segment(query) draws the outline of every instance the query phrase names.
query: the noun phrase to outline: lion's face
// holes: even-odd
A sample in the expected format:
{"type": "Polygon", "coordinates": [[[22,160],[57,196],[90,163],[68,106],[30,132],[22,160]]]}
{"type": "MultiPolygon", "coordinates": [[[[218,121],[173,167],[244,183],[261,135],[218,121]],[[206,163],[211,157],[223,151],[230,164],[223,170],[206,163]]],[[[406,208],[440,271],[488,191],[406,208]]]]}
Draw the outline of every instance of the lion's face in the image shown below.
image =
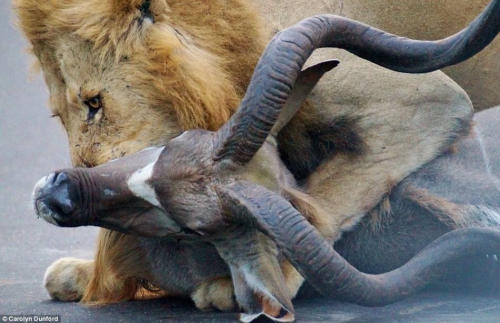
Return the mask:
{"type": "MultiPolygon", "coordinates": [[[[232,15],[220,16],[206,15],[206,10],[216,10],[206,1],[196,0],[188,5],[175,2],[167,4],[165,0],[128,0],[56,1],[15,0],[21,28],[33,45],[33,51],[39,61],[50,92],[50,107],[54,115],[59,117],[68,134],[72,162],[76,166],[94,166],[153,145],[162,145],[185,129],[198,128],[215,130],[225,122],[236,107],[262,49],[261,44],[239,36],[243,31],[251,35],[252,15],[243,18],[239,10],[232,15]],[[193,7],[199,8],[200,18],[193,19],[193,7]]],[[[254,33],[260,32],[256,26],[254,33]]]]}
{"type": "Polygon", "coordinates": [[[179,133],[181,129],[170,100],[160,98],[152,90],[152,77],[141,65],[142,56],[139,52],[129,56],[123,56],[118,59],[111,57],[102,60],[88,42],[68,37],[56,51],[56,56],[60,74],[45,72],[50,89],[50,104],[53,114],[59,118],[67,131],[73,165],[82,166],[94,166],[149,146],[160,145],[179,133]]]}

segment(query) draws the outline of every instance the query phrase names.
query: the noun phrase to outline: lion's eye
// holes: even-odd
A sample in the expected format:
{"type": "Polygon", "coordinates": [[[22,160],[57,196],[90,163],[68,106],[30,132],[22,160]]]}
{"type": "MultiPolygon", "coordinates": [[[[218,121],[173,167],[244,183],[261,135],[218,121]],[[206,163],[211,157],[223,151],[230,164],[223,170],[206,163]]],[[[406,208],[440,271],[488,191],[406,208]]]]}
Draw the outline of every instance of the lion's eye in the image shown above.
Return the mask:
{"type": "Polygon", "coordinates": [[[84,102],[85,104],[88,108],[88,116],[87,120],[92,120],[102,107],[102,101],[100,95],[98,95],[89,99],[84,102]]]}
{"type": "Polygon", "coordinates": [[[99,109],[101,106],[101,102],[99,97],[97,95],[96,97],[92,98],[86,102],[89,107],[95,109],[99,109]]]}

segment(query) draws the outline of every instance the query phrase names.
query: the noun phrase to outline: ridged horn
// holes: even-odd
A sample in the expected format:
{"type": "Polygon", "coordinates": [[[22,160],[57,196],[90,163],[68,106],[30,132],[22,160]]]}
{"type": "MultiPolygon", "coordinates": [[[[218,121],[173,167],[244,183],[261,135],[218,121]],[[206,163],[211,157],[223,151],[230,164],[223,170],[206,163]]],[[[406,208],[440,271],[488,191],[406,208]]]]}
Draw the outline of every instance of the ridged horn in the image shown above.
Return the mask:
{"type": "Polygon", "coordinates": [[[447,262],[458,257],[480,254],[496,254],[500,249],[500,230],[489,228],[472,228],[456,230],[442,236],[430,244],[403,266],[390,272],[377,275],[364,274],[352,266],[327,243],[315,228],[286,200],[277,194],[262,187],[249,182],[237,182],[219,189],[218,193],[227,214],[227,220],[252,225],[275,241],[286,257],[312,286],[324,295],[366,306],[381,306],[396,302],[422,289],[431,282],[445,273],[447,262]]]}
{"type": "Polygon", "coordinates": [[[276,120],[304,64],[315,49],[325,47],[335,47],[344,49],[374,63],[395,71],[410,73],[425,73],[462,62],[479,52],[493,40],[500,30],[500,0],[493,0],[481,14],[466,28],[453,36],[437,41],[420,41],[399,37],[350,19],[331,15],[322,15],[306,19],[294,26],[280,32],[271,41],[258,63],[246,94],[236,113],[232,117],[215,135],[215,149],[213,157],[215,161],[229,160],[237,164],[244,165],[251,159],[266,139],[276,120]]]}

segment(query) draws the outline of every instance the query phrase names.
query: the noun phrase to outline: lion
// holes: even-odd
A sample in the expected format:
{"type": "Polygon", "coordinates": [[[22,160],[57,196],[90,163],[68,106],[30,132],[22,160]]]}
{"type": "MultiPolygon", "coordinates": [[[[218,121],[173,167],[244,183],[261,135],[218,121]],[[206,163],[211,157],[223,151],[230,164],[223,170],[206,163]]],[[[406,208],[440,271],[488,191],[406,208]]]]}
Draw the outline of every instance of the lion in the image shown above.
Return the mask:
{"type": "MultiPolygon", "coordinates": [[[[426,0],[411,0],[407,1],[389,0],[343,0],[321,1],[279,0],[275,1],[261,0],[253,0],[262,16],[266,17],[266,23],[276,29],[281,29],[309,16],[328,12],[354,19],[397,35],[415,39],[430,40],[440,39],[456,33],[474,19],[488,3],[488,0],[444,0],[440,1],[426,0]]],[[[498,90],[497,81],[500,77],[500,70],[495,63],[500,49],[500,42],[497,40],[476,56],[461,64],[445,68],[442,70],[463,88],[470,97],[476,111],[487,109],[500,104],[500,94],[498,90]]]]}
{"type": "MultiPolygon", "coordinates": [[[[50,92],[49,107],[67,131],[73,166],[92,167],[151,146],[161,145],[186,130],[196,128],[215,130],[225,123],[238,105],[266,43],[276,28],[293,23],[303,13],[288,2],[286,11],[271,11],[264,2],[249,3],[243,0],[178,1],[154,0],[57,1],[13,0],[22,31],[29,40],[50,92]]],[[[328,223],[313,223],[330,243],[337,240],[360,220],[366,212],[377,206],[393,186],[413,171],[449,148],[454,141],[470,132],[472,124],[472,105],[467,95],[456,83],[440,72],[423,75],[405,75],[391,72],[337,50],[317,54],[310,63],[323,59],[323,55],[340,58],[343,67],[326,76],[303,107],[278,136],[280,155],[296,178],[321,205],[330,205],[333,199],[339,205],[328,223]]],[[[188,288],[176,286],[156,293],[148,278],[150,265],[137,237],[103,229],[99,235],[95,260],[60,259],[48,268],[43,281],[51,297],[64,301],[80,300],[87,304],[105,304],[159,294],[191,297],[199,309],[217,308],[226,311],[234,308],[233,291],[230,277],[194,282],[188,288]]],[[[283,271],[289,289],[295,294],[304,280],[292,266],[283,266],[283,271]]],[[[313,11],[324,10],[319,0],[306,6],[313,11]]],[[[166,276],[173,281],[180,277],[166,276]]]]}

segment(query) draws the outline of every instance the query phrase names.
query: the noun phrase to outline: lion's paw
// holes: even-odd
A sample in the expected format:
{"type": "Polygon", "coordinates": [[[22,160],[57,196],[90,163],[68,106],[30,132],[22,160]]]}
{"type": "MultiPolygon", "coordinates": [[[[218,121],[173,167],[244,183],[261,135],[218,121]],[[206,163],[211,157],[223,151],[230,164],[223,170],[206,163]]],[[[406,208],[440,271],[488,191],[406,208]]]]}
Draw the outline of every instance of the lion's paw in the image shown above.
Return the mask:
{"type": "Polygon", "coordinates": [[[216,309],[222,311],[232,311],[237,308],[233,289],[233,284],[231,278],[221,278],[219,279],[201,284],[191,295],[196,307],[202,310],[209,310],[216,309]]]}
{"type": "Polygon", "coordinates": [[[55,300],[71,302],[80,300],[90,279],[92,273],[94,260],[85,260],[74,258],[63,258],[56,261],[50,266],[47,269],[44,276],[44,285],[51,298],[55,300]]]}

